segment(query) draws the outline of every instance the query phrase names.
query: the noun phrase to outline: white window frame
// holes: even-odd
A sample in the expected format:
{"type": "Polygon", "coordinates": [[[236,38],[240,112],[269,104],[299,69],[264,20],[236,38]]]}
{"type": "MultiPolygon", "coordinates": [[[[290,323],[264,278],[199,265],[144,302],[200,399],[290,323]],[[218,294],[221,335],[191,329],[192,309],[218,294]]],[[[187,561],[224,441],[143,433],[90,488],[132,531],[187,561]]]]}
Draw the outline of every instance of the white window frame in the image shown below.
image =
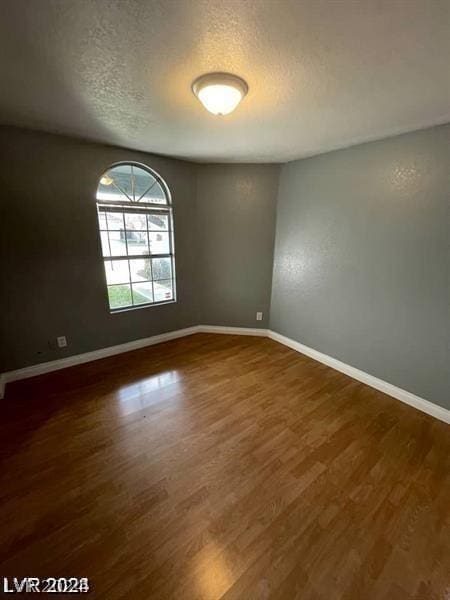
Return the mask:
{"type": "MultiPolygon", "coordinates": [[[[147,172],[156,180],[163,190],[166,200],[166,204],[135,201],[105,200],[97,199],[100,177],[96,192],[96,204],[98,220],[98,229],[101,239],[101,233],[106,231],[108,235],[108,241],[110,245],[108,222],[106,213],[117,212],[123,215],[125,241],[127,254],[118,256],[111,254],[111,246],[109,256],[105,256],[103,252],[103,246],[100,240],[101,255],[104,267],[105,284],[109,309],[111,314],[174,303],[177,301],[176,293],[176,281],[174,237],[173,214],[170,190],[165,182],[158,173],[144,164],[130,161],[122,161],[111,165],[101,177],[108,173],[118,166],[124,166],[137,167],[147,172]],[[133,213],[149,215],[167,215],[169,248],[169,253],[151,253],[149,233],[158,233],[158,231],[149,230],[148,220],[146,219],[147,227],[146,232],[147,236],[148,252],[144,254],[130,254],[128,250],[128,239],[127,232],[136,230],[127,230],[126,225],[125,213],[133,213]],[[169,258],[171,263],[172,298],[155,302],[154,283],[158,281],[153,279],[152,259],[169,258]],[[128,261],[129,279],[128,284],[108,284],[106,273],[106,262],[119,260],[128,261]],[[132,282],[130,259],[149,259],[152,277],[150,282],[132,282]],[[115,285],[129,285],[132,304],[111,308],[108,290],[115,285]],[[153,302],[133,304],[133,283],[151,283],[153,302]],[[106,230],[102,228],[100,217],[101,213],[105,213],[106,221],[106,230]]],[[[161,231],[165,233],[166,229],[161,231]]]]}

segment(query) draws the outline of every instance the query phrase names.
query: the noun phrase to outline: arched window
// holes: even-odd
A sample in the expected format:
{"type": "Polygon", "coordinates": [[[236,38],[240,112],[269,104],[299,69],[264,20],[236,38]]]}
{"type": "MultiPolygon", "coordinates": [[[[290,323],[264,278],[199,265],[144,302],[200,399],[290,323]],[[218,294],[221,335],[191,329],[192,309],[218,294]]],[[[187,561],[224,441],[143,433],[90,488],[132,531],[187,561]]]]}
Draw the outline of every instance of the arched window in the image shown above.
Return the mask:
{"type": "Polygon", "coordinates": [[[101,177],[98,185],[96,197],[100,235],[110,310],[115,311],[175,301],[175,274],[172,211],[169,191],[163,180],[154,172],[144,165],[132,163],[122,163],[111,166],[101,177]]]}

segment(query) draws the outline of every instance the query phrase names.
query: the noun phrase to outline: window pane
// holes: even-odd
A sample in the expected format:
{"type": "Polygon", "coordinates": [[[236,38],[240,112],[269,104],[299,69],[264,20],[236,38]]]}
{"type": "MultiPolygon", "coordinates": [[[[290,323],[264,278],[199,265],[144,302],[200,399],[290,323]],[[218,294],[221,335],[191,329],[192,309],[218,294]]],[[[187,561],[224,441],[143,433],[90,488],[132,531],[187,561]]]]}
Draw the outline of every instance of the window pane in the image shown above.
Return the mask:
{"type": "Polygon", "coordinates": [[[171,209],[169,205],[169,195],[162,179],[144,166],[123,163],[112,167],[101,176],[97,191],[97,213],[108,294],[111,310],[170,301],[174,299],[175,289],[171,223],[171,209]],[[157,204],[160,206],[152,208],[144,204],[157,204]]]}
{"type": "Polygon", "coordinates": [[[171,258],[155,258],[157,259],[152,259],[153,279],[156,280],[169,279],[172,277],[171,266],[171,258]]]}
{"type": "Polygon", "coordinates": [[[127,248],[125,240],[125,234],[124,230],[121,231],[117,231],[109,232],[109,238],[111,250],[111,256],[127,256],[127,248]]]}
{"type": "Polygon", "coordinates": [[[130,280],[129,275],[128,260],[106,260],[105,263],[105,271],[108,285],[114,284],[129,283],[130,280]]]}
{"type": "Polygon", "coordinates": [[[101,231],[101,236],[102,252],[103,256],[110,256],[110,252],[108,238],[108,233],[105,231],[101,231]]]}
{"type": "Polygon", "coordinates": [[[132,166],[128,164],[124,165],[119,165],[110,170],[108,174],[113,180],[113,184],[109,187],[112,187],[121,192],[121,200],[129,201],[133,201],[132,186],[132,166]]]}
{"type": "Polygon", "coordinates": [[[125,213],[125,222],[127,230],[147,230],[147,222],[145,213],[125,213]]]}
{"type": "Polygon", "coordinates": [[[124,222],[123,213],[117,212],[106,212],[107,223],[107,227],[110,231],[115,230],[124,230],[124,222]]]}
{"type": "Polygon", "coordinates": [[[161,233],[151,232],[149,233],[150,249],[151,254],[168,254],[170,251],[169,240],[168,233],[161,232],[161,233]]]}
{"type": "Polygon", "coordinates": [[[142,197],[141,196],[140,202],[143,202],[157,204],[167,204],[166,196],[161,186],[158,182],[155,182],[150,189],[146,191],[142,197]]]}
{"type": "Polygon", "coordinates": [[[111,169],[102,176],[100,180],[99,185],[97,189],[97,200],[104,201],[110,201],[129,202],[129,198],[122,192],[125,190],[117,188],[117,183],[119,183],[119,179],[117,177],[115,173],[115,169],[111,169]]]}
{"type": "Polygon", "coordinates": [[[146,192],[154,186],[158,182],[153,175],[145,170],[137,166],[134,166],[133,171],[134,176],[135,196],[135,200],[137,201],[146,194],[146,192]]]}
{"type": "MultiPolygon", "coordinates": [[[[126,230],[126,238],[128,246],[128,254],[131,255],[148,254],[147,232],[141,231],[126,230]]],[[[125,239],[125,232],[124,237],[125,239]]]]}
{"type": "Polygon", "coordinates": [[[132,282],[147,281],[152,280],[152,275],[151,268],[150,259],[132,259],[128,262],[130,263],[131,277],[132,282]]]}
{"type": "Polygon", "coordinates": [[[156,215],[150,214],[147,216],[148,222],[148,230],[168,230],[168,215],[156,215]]]}
{"type": "Polygon", "coordinates": [[[101,230],[105,230],[107,229],[106,222],[106,217],[105,212],[101,211],[99,211],[98,214],[99,223],[99,227],[101,230]]]}
{"type": "Polygon", "coordinates": [[[153,285],[154,287],[154,301],[159,302],[169,300],[173,298],[172,280],[162,280],[160,281],[154,281],[153,285]]]}
{"type": "Polygon", "coordinates": [[[123,307],[132,305],[132,302],[130,285],[116,285],[112,286],[108,286],[109,305],[111,309],[123,307]]]}
{"type": "Polygon", "coordinates": [[[166,204],[166,196],[160,184],[152,174],[138,167],[134,166],[133,168],[135,191],[135,201],[160,204],[166,204]]]}
{"type": "Polygon", "coordinates": [[[152,285],[149,281],[144,283],[132,284],[133,302],[135,304],[141,304],[153,302],[153,294],[152,285]]]}

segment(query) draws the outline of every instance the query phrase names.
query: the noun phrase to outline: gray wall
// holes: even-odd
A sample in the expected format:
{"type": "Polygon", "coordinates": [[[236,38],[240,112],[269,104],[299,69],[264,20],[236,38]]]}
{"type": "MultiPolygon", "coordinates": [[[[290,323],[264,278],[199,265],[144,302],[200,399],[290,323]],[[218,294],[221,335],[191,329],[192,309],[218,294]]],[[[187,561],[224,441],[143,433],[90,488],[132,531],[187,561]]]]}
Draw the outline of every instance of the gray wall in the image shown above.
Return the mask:
{"type": "Polygon", "coordinates": [[[269,317],[277,189],[280,166],[276,165],[200,165],[199,171],[197,199],[200,251],[200,316],[203,324],[249,327],[268,327],[269,317]],[[256,321],[256,311],[263,311],[263,321],[256,321]]]}
{"type": "Polygon", "coordinates": [[[1,321],[0,372],[145,337],[198,323],[197,278],[197,260],[195,226],[196,168],[191,163],[158,157],[122,149],[75,141],[68,138],[3,127],[0,131],[0,165],[2,287],[0,299],[1,321]],[[177,303],[113,314],[109,313],[97,226],[95,194],[99,176],[112,162],[136,160],[146,164],[161,174],[171,189],[174,204],[175,244],[177,256],[177,303]],[[62,350],[53,347],[57,335],[67,335],[69,346],[62,350]]]}
{"type": "Polygon", "coordinates": [[[0,372],[101,348],[201,323],[222,325],[264,327],[268,325],[273,255],[276,198],[279,167],[272,165],[202,165],[111,147],[77,141],[70,138],[5,127],[0,129],[0,179],[2,288],[0,298],[0,372]],[[100,174],[114,162],[129,160],[143,162],[161,174],[172,191],[174,211],[177,290],[177,303],[111,314],[108,306],[97,224],[95,192],[100,174]],[[66,334],[69,346],[65,349],[56,348],[55,337],[66,334]],[[258,323],[254,317],[257,310],[264,311],[264,320],[258,323]]]}
{"type": "MultiPolygon", "coordinates": [[[[2,283],[0,298],[0,372],[198,324],[268,327],[277,192],[280,169],[278,165],[202,165],[12,128],[1,128],[0,133],[0,248],[2,283]],[[95,191],[99,174],[115,161],[136,160],[149,165],[164,177],[173,193],[177,265],[178,303],[115,314],[109,314],[96,218],[95,191]],[[55,349],[55,337],[67,335],[68,349],[55,349]],[[264,312],[264,321],[255,321],[256,310],[264,312]]],[[[449,156],[450,126],[443,126],[291,163],[282,167],[278,197],[277,226],[270,326],[274,330],[443,406],[450,407],[450,257],[449,156]]]]}
{"type": "Polygon", "coordinates": [[[304,344],[445,407],[450,408],[450,209],[449,205],[450,129],[447,125],[335,152],[285,165],[282,170],[279,190],[270,328],[304,344]]]}

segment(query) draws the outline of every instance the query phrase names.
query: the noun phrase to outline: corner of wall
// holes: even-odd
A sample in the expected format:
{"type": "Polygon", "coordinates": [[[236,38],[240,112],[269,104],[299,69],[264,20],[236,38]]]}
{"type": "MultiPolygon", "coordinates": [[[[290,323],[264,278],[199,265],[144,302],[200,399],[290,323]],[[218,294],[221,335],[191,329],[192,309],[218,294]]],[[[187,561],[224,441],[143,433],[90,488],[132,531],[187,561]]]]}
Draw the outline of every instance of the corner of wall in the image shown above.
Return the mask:
{"type": "Polygon", "coordinates": [[[272,306],[273,286],[275,263],[275,255],[277,239],[278,206],[279,205],[280,189],[283,166],[287,163],[278,164],[277,177],[277,184],[275,204],[275,209],[274,232],[273,236],[272,259],[272,266],[270,284],[269,308],[268,329],[270,330],[272,326],[272,306]]]}

